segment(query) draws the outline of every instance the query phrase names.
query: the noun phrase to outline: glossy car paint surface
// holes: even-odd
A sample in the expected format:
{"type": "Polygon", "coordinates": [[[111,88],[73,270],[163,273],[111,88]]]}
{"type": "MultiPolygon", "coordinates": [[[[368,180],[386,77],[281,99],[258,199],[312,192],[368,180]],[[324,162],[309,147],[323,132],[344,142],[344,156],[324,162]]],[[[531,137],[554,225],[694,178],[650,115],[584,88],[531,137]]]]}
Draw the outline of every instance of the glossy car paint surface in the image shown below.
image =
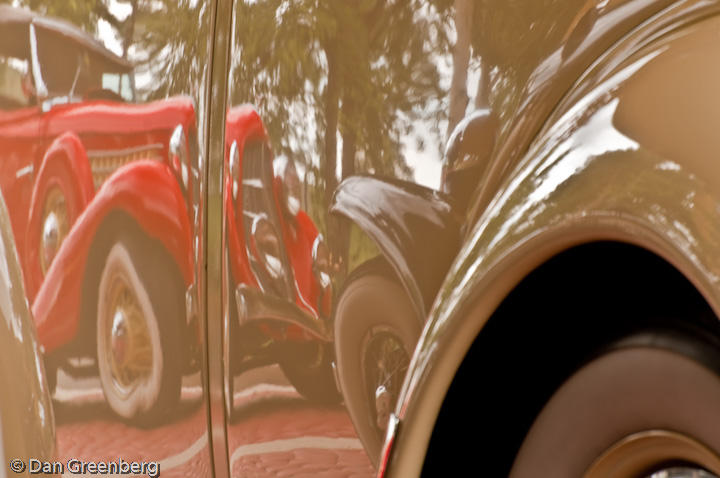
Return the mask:
{"type": "MultiPolygon", "coordinates": [[[[16,60],[0,60],[0,92],[12,91],[0,106],[0,187],[8,206],[2,244],[16,242],[22,275],[11,273],[9,283],[24,285],[35,328],[51,392],[46,390],[34,346],[7,345],[7,355],[27,369],[23,400],[35,407],[29,416],[40,440],[10,454],[52,453],[52,428],[56,429],[55,455],[38,459],[154,462],[164,476],[374,476],[378,462],[392,476],[418,476],[445,395],[466,353],[508,293],[552,257],[574,246],[601,241],[625,242],[653,252],[685,277],[718,312],[717,183],[718,68],[717,3],[710,1],[591,0],[378,2],[102,0],[67,3],[15,0],[0,10],[0,53],[16,60]],[[409,299],[415,337],[407,343],[372,341],[392,333],[403,321],[359,307],[356,335],[359,387],[338,390],[339,363],[336,306],[347,293],[373,287],[373,273],[399,303],[409,299]],[[482,138],[456,154],[444,144],[465,115],[487,111],[482,138]],[[474,190],[468,204],[459,204],[442,172],[465,174],[474,190]],[[376,436],[390,429],[389,464],[362,433],[367,422],[376,436]],[[37,74],[51,68],[64,78],[65,91],[44,90],[37,74]],[[88,87],[96,63],[133,82],[107,77],[99,91],[88,87]],[[377,422],[392,407],[410,357],[408,376],[389,427],[377,422]],[[56,56],[42,52],[51,36],[56,56]],[[412,352],[421,323],[426,326],[413,356],[412,352]],[[380,343],[378,355],[370,355],[368,343],[380,343]],[[454,162],[466,160],[471,167],[453,170],[454,162]],[[378,371],[375,384],[367,381],[367,371],[378,371]],[[21,47],[8,39],[21,30],[21,47]]],[[[695,437],[717,451],[716,434],[695,437]]],[[[0,406],[4,437],[9,399],[0,406]]],[[[491,364],[504,371],[500,354],[491,364]]],[[[492,455],[516,453],[509,446],[492,455]]]]}
{"type": "MultiPolygon", "coordinates": [[[[47,293],[56,299],[49,305],[38,305],[34,313],[38,322],[63,323],[55,328],[54,337],[47,343],[41,330],[41,341],[48,352],[72,339],[80,316],[80,290],[76,285],[82,282],[92,238],[109,210],[124,210],[144,227],[150,236],[165,240],[172,238],[166,246],[180,266],[187,285],[192,283],[192,235],[185,219],[189,213],[172,171],[166,167],[156,179],[145,179],[134,163],[125,167],[104,186],[107,179],[119,167],[140,158],[162,162],[168,155],[168,138],[175,127],[182,125],[189,131],[195,128],[192,101],[179,99],[139,106],[90,99],[71,98],[51,103],[51,99],[42,104],[11,110],[3,132],[3,156],[7,158],[2,187],[11,194],[10,209],[23,260],[28,298],[33,301],[46,275],[52,276],[47,282],[53,285],[47,293]],[[46,194],[54,187],[59,187],[65,197],[68,227],[72,228],[76,220],[80,236],[54,258],[60,263],[73,257],[73,265],[41,271],[41,241],[46,194]],[[141,202],[132,198],[140,187],[149,190],[141,202]],[[177,197],[170,199],[166,196],[151,197],[157,190],[177,197]],[[37,150],[28,155],[23,148],[32,143],[37,150]],[[166,186],[148,187],[154,181],[166,182],[166,186]],[[124,191],[132,197],[126,199],[117,199],[124,191]],[[73,171],[71,179],[65,179],[69,171],[73,171]],[[18,159],[25,161],[17,164],[12,161],[18,159]],[[38,145],[48,144],[47,150],[38,145]],[[59,327],[69,332],[58,332],[59,327]]],[[[111,67],[127,70],[128,65],[64,24],[46,26],[25,11],[5,8],[6,43],[24,45],[31,42],[32,32],[47,33],[46,42],[62,43],[63,35],[70,35],[67,47],[77,49],[79,55],[100,51],[106,62],[115,61],[111,67]],[[14,29],[20,29],[20,34],[12,35],[14,29]]],[[[39,298],[39,304],[47,303],[46,299],[39,298]]],[[[93,94],[78,90],[77,94],[93,94]]]]}
{"type": "MultiPolygon", "coordinates": [[[[483,183],[474,205],[478,218],[445,282],[413,361],[397,411],[401,429],[393,446],[388,476],[418,474],[423,464],[416,451],[425,448],[444,395],[463,357],[498,305],[523,278],[554,255],[578,245],[607,240],[630,243],[651,251],[675,267],[696,287],[714,311],[718,310],[714,221],[718,190],[712,186],[718,174],[709,156],[716,141],[712,125],[718,124],[715,87],[716,65],[706,59],[717,56],[717,5],[699,2],[678,2],[628,35],[581,76],[547,121],[523,159],[509,165],[497,156],[495,166],[509,171],[497,182],[483,183]]],[[[699,439],[717,450],[717,435],[711,434],[699,439]]]]}
{"type": "Polygon", "coordinates": [[[431,189],[426,189],[411,183],[378,181],[372,178],[354,177],[346,180],[337,189],[331,205],[331,211],[351,219],[370,235],[395,268],[398,276],[402,278],[408,294],[412,299],[419,319],[422,323],[440,285],[440,278],[444,276],[459,247],[460,235],[459,213],[448,203],[448,198],[431,189]]]}
{"type": "Polygon", "coordinates": [[[12,360],[2,360],[2,380],[11,386],[3,387],[2,402],[2,457],[6,463],[13,459],[27,460],[34,457],[40,460],[52,460],[56,451],[54,412],[45,378],[42,355],[36,336],[31,314],[23,291],[20,265],[14,244],[9,216],[4,201],[0,199],[0,247],[2,254],[0,265],[2,285],[0,295],[0,309],[3,320],[0,335],[1,346],[12,360]]]}
{"type": "MultiPolygon", "coordinates": [[[[312,252],[313,244],[318,236],[317,228],[304,211],[298,211],[292,217],[281,212],[283,178],[275,177],[263,188],[273,190],[269,199],[273,208],[279,209],[276,219],[280,237],[285,248],[296,286],[292,294],[296,304],[316,315],[322,313],[326,316],[330,313],[326,306],[322,311],[318,309],[321,291],[312,274],[312,252]]],[[[257,187],[247,181],[241,179],[241,184],[234,184],[232,171],[228,163],[225,169],[227,173],[225,184],[225,208],[227,216],[228,254],[233,283],[243,283],[259,287],[257,278],[250,266],[251,257],[257,254],[257,250],[253,246],[253,237],[246,237],[244,220],[243,188],[257,187]]],[[[268,157],[262,159],[270,166],[274,163],[267,133],[260,118],[251,106],[247,105],[231,109],[226,120],[226,146],[228,159],[235,149],[238,153],[237,174],[243,179],[243,158],[242,153],[256,143],[267,147],[268,157]]]]}
{"type": "MultiPolygon", "coordinates": [[[[291,132],[278,122],[278,111],[269,111],[273,124],[269,125],[265,116],[267,103],[282,103],[281,92],[270,89],[261,95],[247,94],[250,82],[258,84],[259,77],[243,82],[251,70],[245,63],[246,46],[257,41],[243,25],[255,23],[252,16],[244,17],[245,2],[234,2],[232,6],[230,73],[228,77],[225,153],[228,160],[224,175],[223,219],[226,242],[223,253],[226,301],[223,320],[228,322],[229,333],[223,333],[223,348],[228,350],[228,359],[222,365],[230,370],[224,373],[226,453],[229,476],[263,476],[315,474],[372,476],[373,471],[340,400],[331,367],[332,329],[329,322],[333,304],[333,285],[328,282],[330,269],[318,223],[325,220],[323,212],[309,209],[302,173],[294,187],[280,171],[282,163],[292,162],[300,171],[307,171],[308,161],[300,155],[288,154],[283,131],[291,132]],[[261,258],[257,233],[251,225],[254,216],[268,219],[279,247],[276,256],[284,277],[270,282],[261,258]],[[296,207],[288,203],[288,193],[299,200],[296,207]],[[233,164],[233,151],[237,151],[238,167],[233,164]],[[261,183],[264,195],[257,190],[261,183]]],[[[276,35],[281,24],[267,24],[266,37],[276,35]]],[[[271,57],[254,63],[261,68],[271,57]]]]}
{"type": "MultiPolygon", "coordinates": [[[[34,4],[35,12],[22,4],[0,7],[1,38],[4,61],[3,106],[0,116],[2,160],[1,189],[11,198],[8,208],[20,254],[28,302],[32,308],[51,390],[57,436],[56,456],[34,457],[67,465],[68,460],[154,463],[146,472],[166,476],[210,476],[212,472],[208,440],[206,362],[202,353],[205,320],[199,290],[203,286],[204,198],[207,91],[213,5],[155,4],[152,10],[136,3],[93,11],[89,3],[63,7],[52,2],[34,4]],[[173,11],[187,31],[169,41],[168,32],[154,27],[150,30],[159,38],[132,42],[134,27],[144,28],[173,11]],[[181,73],[177,58],[156,56],[153,45],[162,45],[167,53],[184,52],[182,63],[193,71],[181,73]],[[101,18],[112,23],[109,31],[98,26],[101,18]]],[[[17,456],[26,460],[33,457],[28,452],[17,456]]]]}

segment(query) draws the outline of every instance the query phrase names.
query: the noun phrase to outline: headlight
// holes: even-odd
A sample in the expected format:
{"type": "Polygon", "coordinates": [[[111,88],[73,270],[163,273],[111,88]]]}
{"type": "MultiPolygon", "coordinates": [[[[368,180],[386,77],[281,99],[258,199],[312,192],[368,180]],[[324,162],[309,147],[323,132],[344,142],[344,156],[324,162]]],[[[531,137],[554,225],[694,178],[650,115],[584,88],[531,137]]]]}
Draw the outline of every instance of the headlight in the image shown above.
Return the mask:
{"type": "Polygon", "coordinates": [[[264,216],[256,216],[252,224],[252,228],[251,232],[258,259],[272,279],[277,280],[283,278],[283,265],[281,257],[280,242],[271,223],[264,216]]]}
{"type": "Polygon", "coordinates": [[[240,178],[240,163],[238,147],[236,141],[233,141],[230,148],[229,155],[229,162],[228,166],[232,181],[232,196],[234,201],[236,201],[239,190],[240,178]]]}
{"type": "Polygon", "coordinates": [[[189,186],[190,168],[190,156],[188,150],[188,144],[184,129],[182,125],[177,125],[172,134],[169,141],[169,157],[170,163],[180,177],[183,187],[187,191],[189,186]]]}
{"type": "Polygon", "coordinates": [[[280,192],[281,196],[280,201],[287,214],[291,217],[295,217],[301,210],[301,198],[302,196],[300,180],[294,162],[285,156],[277,156],[273,162],[274,177],[280,180],[281,188],[280,192]]]}
{"type": "Polygon", "coordinates": [[[313,272],[324,292],[331,284],[331,262],[329,249],[324,241],[323,236],[319,233],[314,242],[312,248],[313,272]]]}

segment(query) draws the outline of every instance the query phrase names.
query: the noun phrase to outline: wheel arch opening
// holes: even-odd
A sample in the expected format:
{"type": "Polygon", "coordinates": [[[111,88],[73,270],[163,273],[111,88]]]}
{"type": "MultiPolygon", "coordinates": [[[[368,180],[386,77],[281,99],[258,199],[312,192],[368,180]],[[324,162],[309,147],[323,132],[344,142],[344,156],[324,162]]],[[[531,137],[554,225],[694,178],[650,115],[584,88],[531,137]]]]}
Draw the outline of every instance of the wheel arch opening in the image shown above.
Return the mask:
{"type": "Polygon", "coordinates": [[[515,455],[535,417],[562,382],[603,347],[633,333],[648,330],[660,330],[697,335],[720,346],[720,325],[710,306],[690,281],[666,260],[647,250],[630,244],[606,241],[579,245],[555,255],[524,278],[503,301],[475,339],[456,373],[443,401],[430,441],[423,469],[423,476],[435,476],[453,470],[481,469],[489,476],[507,476],[515,455]],[[462,439],[459,430],[468,431],[473,440],[462,439]]]}

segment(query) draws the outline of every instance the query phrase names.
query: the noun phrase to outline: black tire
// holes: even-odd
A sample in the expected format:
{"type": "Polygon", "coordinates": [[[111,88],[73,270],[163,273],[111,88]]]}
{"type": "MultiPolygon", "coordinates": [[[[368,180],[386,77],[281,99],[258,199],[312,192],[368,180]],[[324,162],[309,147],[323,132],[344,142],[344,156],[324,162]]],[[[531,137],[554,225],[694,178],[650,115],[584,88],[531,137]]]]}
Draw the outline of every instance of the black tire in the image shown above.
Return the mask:
{"type": "Polygon", "coordinates": [[[536,418],[517,454],[510,476],[514,478],[549,476],[556,478],[611,476],[621,478],[643,476],[681,464],[692,469],[707,469],[716,474],[720,474],[720,462],[716,458],[720,448],[720,381],[717,368],[720,358],[716,349],[696,338],[670,334],[645,333],[636,335],[605,351],[583,366],[558,388],[536,418]]]}
{"type": "Polygon", "coordinates": [[[297,391],[310,402],[321,405],[332,405],[340,403],[342,398],[337,388],[332,367],[332,353],[328,344],[318,343],[287,344],[280,362],[280,366],[286,377],[297,391]]]}
{"type": "Polygon", "coordinates": [[[395,347],[393,362],[397,362],[399,366],[391,371],[388,380],[389,408],[393,410],[412,353],[420,336],[422,325],[418,319],[409,298],[390,266],[381,258],[375,258],[359,266],[348,278],[336,304],[335,313],[335,346],[339,384],[349,413],[358,434],[373,464],[377,465],[385,431],[378,424],[384,415],[378,420],[375,397],[376,384],[368,383],[376,371],[368,356],[372,351],[377,340],[386,340],[395,347]]]}
{"type": "Polygon", "coordinates": [[[167,254],[158,253],[151,245],[152,241],[139,232],[133,234],[124,234],[110,244],[98,277],[95,328],[99,376],[107,403],[114,412],[122,418],[137,425],[150,426],[163,422],[176,407],[180,398],[183,363],[182,354],[187,353],[183,348],[181,328],[184,323],[184,294],[177,277],[177,267],[168,260],[167,254]],[[125,359],[125,348],[128,356],[134,359],[132,363],[125,359]]]}

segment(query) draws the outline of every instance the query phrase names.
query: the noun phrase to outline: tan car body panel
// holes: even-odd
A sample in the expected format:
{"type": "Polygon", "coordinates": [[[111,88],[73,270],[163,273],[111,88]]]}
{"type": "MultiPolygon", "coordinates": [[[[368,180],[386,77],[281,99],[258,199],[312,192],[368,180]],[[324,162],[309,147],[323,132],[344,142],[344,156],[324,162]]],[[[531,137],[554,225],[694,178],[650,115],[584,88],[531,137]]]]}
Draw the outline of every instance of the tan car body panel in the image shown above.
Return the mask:
{"type": "Polygon", "coordinates": [[[498,12],[495,16],[512,18],[513,23],[508,25],[501,21],[483,25],[491,31],[485,35],[489,41],[504,39],[502,51],[497,53],[498,58],[486,59],[491,65],[498,64],[502,81],[497,82],[490,107],[499,120],[495,152],[480,184],[479,199],[475,202],[471,215],[476,219],[485,209],[508,174],[512,172],[527,151],[530,144],[559,102],[590,64],[625,34],[644,20],[655,14],[669,18],[679,14],[688,15],[707,7],[700,2],[677,2],[638,0],[617,0],[574,2],[546,1],[519,11],[504,2],[495,2],[486,9],[498,12]],[[664,15],[657,13],[667,8],[664,15]]]}
{"type": "Polygon", "coordinates": [[[0,415],[0,457],[6,467],[11,460],[20,459],[27,464],[29,458],[44,460],[52,459],[56,450],[54,414],[34,326],[22,284],[22,277],[7,210],[3,199],[0,195],[0,324],[0,349],[4,354],[0,364],[0,375],[4,385],[0,391],[0,401],[2,408],[0,415]]]}
{"type": "Polygon", "coordinates": [[[223,293],[227,286],[222,280],[222,251],[225,250],[223,223],[223,165],[226,110],[223,106],[227,102],[230,29],[232,14],[232,2],[228,0],[218,0],[214,6],[212,35],[214,39],[212,54],[212,71],[208,102],[211,106],[208,122],[208,149],[210,159],[207,168],[207,178],[206,221],[204,228],[206,235],[206,290],[200,295],[205,297],[206,317],[222,317],[223,320],[207,320],[206,350],[208,366],[207,380],[209,417],[210,446],[212,453],[213,477],[222,478],[231,476],[229,465],[227,418],[225,414],[224,400],[223,369],[217,365],[228,366],[222,362],[223,341],[230,339],[223,334],[222,323],[228,313],[230,301],[228,295],[223,293]],[[209,247],[210,244],[221,244],[221,247],[209,247]]]}
{"type": "Polygon", "coordinates": [[[720,312],[720,231],[714,225],[720,212],[720,171],[714,159],[720,140],[716,127],[720,122],[720,63],[707,60],[720,57],[720,17],[706,18],[718,7],[704,2],[685,2],[671,8],[621,41],[584,74],[547,122],[542,132],[513,172],[497,180],[501,187],[484,186],[489,205],[480,215],[437,298],[415,354],[396,410],[401,423],[394,443],[388,476],[419,476],[432,429],[446,390],[469,347],[501,301],[527,274],[554,255],[573,246],[600,240],[624,241],[652,251],[679,269],[701,292],[715,312],[720,312]]]}

